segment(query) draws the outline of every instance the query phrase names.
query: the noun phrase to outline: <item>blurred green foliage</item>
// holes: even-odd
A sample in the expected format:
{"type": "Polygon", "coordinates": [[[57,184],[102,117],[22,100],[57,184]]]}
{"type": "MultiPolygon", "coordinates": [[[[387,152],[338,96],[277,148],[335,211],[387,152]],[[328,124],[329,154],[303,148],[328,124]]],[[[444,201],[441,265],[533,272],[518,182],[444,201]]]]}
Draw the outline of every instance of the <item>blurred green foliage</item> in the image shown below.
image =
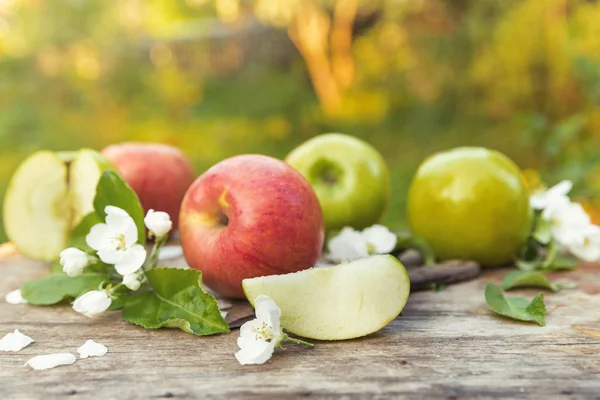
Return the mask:
{"type": "MultiPolygon", "coordinates": [[[[461,145],[481,145],[502,150],[524,168],[537,169],[549,183],[566,177],[575,181],[579,195],[594,196],[600,186],[598,167],[600,131],[600,3],[588,0],[420,0],[410,1],[302,0],[132,0],[127,2],[96,0],[3,0],[0,9],[0,199],[12,173],[23,158],[36,149],[101,148],[110,143],[133,140],[169,142],[180,147],[194,160],[198,173],[227,156],[242,153],[262,153],[282,157],[301,142],[322,132],[337,131],[360,136],[381,150],[391,167],[393,203],[386,221],[391,227],[403,227],[405,196],[410,177],[423,158],[435,151],[461,145]]],[[[0,223],[0,243],[5,239],[0,223]]]]}

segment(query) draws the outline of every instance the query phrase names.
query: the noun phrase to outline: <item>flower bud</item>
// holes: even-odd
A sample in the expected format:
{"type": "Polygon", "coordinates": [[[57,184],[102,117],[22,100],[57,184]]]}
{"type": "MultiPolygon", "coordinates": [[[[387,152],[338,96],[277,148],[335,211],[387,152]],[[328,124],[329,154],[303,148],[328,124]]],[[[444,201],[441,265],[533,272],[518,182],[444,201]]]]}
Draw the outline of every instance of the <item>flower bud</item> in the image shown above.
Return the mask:
{"type": "Polygon", "coordinates": [[[63,250],[60,254],[60,263],[63,267],[63,271],[70,277],[80,276],[83,272],[83,270],[89,263],[89,259],[87,254],[83,251],[73,247],[63,250]]]}
{"type": "Polygon", "coordinates": [[[112,301],[106,291],[102,290],[93,290],[82,295],[76,299],[73,305],[74,310],[88,317],[93,318],[99,315],[105,311],[110,307],[112,301]]]}
{"type": "Polygon", "coordinates": [[[165,236],[172,228],[172,222],[169,215],[165,212],[157,211],[150,209],[147,214],[144,220],[145,224],[149,231],[155,235],[158,238],[165,236]]]}

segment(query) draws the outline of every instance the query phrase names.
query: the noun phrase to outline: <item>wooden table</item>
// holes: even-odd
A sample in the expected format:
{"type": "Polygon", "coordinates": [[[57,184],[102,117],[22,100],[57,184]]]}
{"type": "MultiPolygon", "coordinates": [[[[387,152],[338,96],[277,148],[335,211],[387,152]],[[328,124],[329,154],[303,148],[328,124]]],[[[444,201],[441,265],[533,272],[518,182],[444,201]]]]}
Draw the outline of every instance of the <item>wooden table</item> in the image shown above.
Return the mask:
{"type": "MultiPolygon", "coordinates": [[[[579,288],[545,296],[549,312],[546,327],[517,323],[497,316],[488,311],[483,295],[485,282],[500,282],[508,270],[487,271],[480,279],[448,287],[440,292],[417,292],[412,295],[402,315],[378,333],[357,340],[334,342],[317,342],[312,350],[289,344],[287,351],[278,351],[267,364],[255,366],[240,366],[234,358],[238,333],[208,337],[198,337],[176,330],[146,330],[122,321],[116,311],[93,320],[73,312],[69,306],[41,307],[0,303],[0,337],[17,328],[37,341],[17,354],[0,352],[0,399],[98,398],[103,399],[165,398],[198,399],[225,398],[274,399],[297,398],[360,398],[461,399],[466,398],[545,399],[600,399],[600,266],[585,266],[574,272],[554,275],[560,280],[577,283],[579,288]],[[73,365],[42,371],[32,371],[23,364],[32,356],[57,352],[73,352],[89,338],[107,345],[109,352],[105,357],[79,360],[73,365]]],[[[28,280],[46,275],[47,265],[30,261],[4,248],[0,253],[0,292],[2,296],[28,280]]],[[[515,291],[519,295],[532,296],[536,291],[515,291]]]]}

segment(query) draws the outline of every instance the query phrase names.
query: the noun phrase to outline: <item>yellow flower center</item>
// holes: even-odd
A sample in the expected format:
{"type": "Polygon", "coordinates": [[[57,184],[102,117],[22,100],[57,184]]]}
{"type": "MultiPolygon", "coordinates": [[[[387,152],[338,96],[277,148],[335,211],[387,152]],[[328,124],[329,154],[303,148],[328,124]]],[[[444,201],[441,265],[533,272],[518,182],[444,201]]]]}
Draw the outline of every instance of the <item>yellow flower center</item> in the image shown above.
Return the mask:
{"type": "Polygon", "coordinates": [[[367,243],[367,249],[368,253],[372,255],[373,254],[375,254],[375,247],[372,243],[368,242],[367,243]]]}
{"type": "Polygon", "coordinates": [[[271,328],[266,322],[262,322],[262,324],[259,328],[255,328],[251,331],[256,334],[256,340],[263,340],[269,342],[274,338],[273,333],[271,328]]]}
{"type": "Polygon", "coordinates": [[[124,234],[120,234],[112,238],[116,243],[117,245],[117,250],[124,250],[126,247],[126,240],[124,234]]]}

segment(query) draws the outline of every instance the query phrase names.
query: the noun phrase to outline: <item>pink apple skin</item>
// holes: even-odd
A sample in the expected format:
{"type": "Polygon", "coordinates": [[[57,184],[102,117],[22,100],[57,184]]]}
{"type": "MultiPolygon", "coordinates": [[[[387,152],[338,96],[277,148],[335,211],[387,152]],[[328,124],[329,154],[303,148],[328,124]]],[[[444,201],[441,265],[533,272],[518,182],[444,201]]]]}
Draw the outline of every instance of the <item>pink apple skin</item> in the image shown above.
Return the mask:
{"type": "Polygon", "coordinates": [[[196,177],[193,166],[187,157],[177,148],[166,144],[152,143],[127,142],[106,147],[101,152],[103,156],[113,163],[123,178],[137,194],[146,213],[150,209],[167,212],[176,226],[179,216],[181,203],[186,192],[196,177]]]}
{"type": "Polygon", "coordinates": [[[243,279],[261,276],[294,272],[313,267],[320,255],[324,239],[323,216],[316,194],[302,175],[282,161],[262,155],[242,155],[227,159],[215,165],[198,178],[189,189],[183,201],[180,218],[180,235],[185,259],[191,267],[203,271],[203,280],[210,288],[227,297],[244,298],[241,283],[243,279]]]}

